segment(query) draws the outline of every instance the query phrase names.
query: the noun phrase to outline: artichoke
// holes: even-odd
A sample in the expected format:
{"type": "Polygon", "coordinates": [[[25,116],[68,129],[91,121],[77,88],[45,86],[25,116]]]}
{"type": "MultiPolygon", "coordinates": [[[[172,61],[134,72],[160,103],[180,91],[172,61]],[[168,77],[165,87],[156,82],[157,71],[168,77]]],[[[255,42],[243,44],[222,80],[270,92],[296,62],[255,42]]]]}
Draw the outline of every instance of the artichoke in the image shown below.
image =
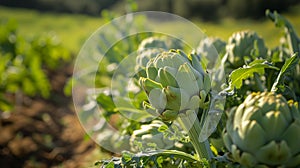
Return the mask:
{"type": "Polygon", "coordinates": [[[249,31],[242,31],[240,32],[234,33],[229,39],[228,43],[226,47],[226,51],[228,55],[229,68],[231,68],[235,69],[240,67],[244,65],[246,61],[252,61],[258,58],[258,57],[265,58],[267,55],[267,49],[262,38],[259,37],[255,32],[249,31]]]}
{"type": "Polygon", "coordinates": [[[197,49],[197,54],[198,54],[202,56],[208,61],[207,66],[207,67],[212,68],[214,67],[219,56],[219,54],[221,58],[225,53],[226,42],[225,42],[218,38],[206,38],[202,40],[201,40],[197,49]]]}
{"type": "Polygon", "coordinates": [[[153,36],[155,37],[150,37],[143,40],[140,44],[138,48],[138,52],[140,52],[146,49],[156,48],[161,49],[167,50],[174,49],[182,49],[183,46],[182,45],[181,41],[178,39],[172,38],[165,36],[160,37],[158,36],[153,36]]]}
{"type": "Polygon", "coordinates": [[[169,139],[168,137],[164,137],[163,133],[158,131],[159,128],[165,124],[161,121],[157,120],[153,120],[150,124],[144,125],[142,125],[140,129],[134,131],[131,136],[130,138],[130,142],[131,150],[134,151],[138,151],[141,149],[139,148],[146,149],[152,148],[163,149],[169,149],[174,146],[174,141],[169,139]],[[141,146],[137,145],[138,142],[139,144],[140,142],[141,146]],[[155,144],[156,145],[155,147],[151,144],[155,144]]]}
{"type": "Polygon", "coordinates": [[[140,77],[146,77],[146,68],[147,64],[150,60],[151,59],[155,57],[162,52],[166,50],[159,48],[148,48],[150,49],[145,49],[138,52],[138,54],[136,58],[136,62],[135,71],[137,72],[137,76],[140,77]]]}
{"type": "Polygon", "coordinates": [[[160,37],[156,36],[152,37],[151,37],[144,39],[138,47],[138,51],[137,53],[135,71],[137,72],[137,76],[140,77],[146,77],[146,71],[145,73],[146,66],[150,59],[154,58],[155,57],[160,53],[164,51],[167,51],[171,49],[182,49],[182,45],[180,40],[171,38],[164,36],[160,37]]]}
{"type": "Polygon", "coordinates": [[[297,103],[291,101],[287,101],[282,95],[271,92],[264,92],[262,93],[253,93],[247,97],[243,103],[237,108],[235,112],[230,114],[227,122],[226,129],[223,138],[226,147],[231,153],[233,159],[242,165],[248,167],[300,167],[300,148],[299,144],[300,134],[300,114],[297,103]]]}
{"type": "Polygon", "coordinates": [[[200,63],[198,55],[191,54],[189,58],[186,54],[179,50],[173,51],[163,52],[159,54],[148,63],[146,69],[146,77],[142,77],[139,79],[140,85],[147,94],[149,102],[145,102],[144,107],[151,113],[161,117],[164,121],[170,121],[175,120],[180,113],[184,113],[188,111],[196,111],[200,108],[206,108],[209,103],[209,93],[211,88],[210,77],[203,69],[200,63]]]}

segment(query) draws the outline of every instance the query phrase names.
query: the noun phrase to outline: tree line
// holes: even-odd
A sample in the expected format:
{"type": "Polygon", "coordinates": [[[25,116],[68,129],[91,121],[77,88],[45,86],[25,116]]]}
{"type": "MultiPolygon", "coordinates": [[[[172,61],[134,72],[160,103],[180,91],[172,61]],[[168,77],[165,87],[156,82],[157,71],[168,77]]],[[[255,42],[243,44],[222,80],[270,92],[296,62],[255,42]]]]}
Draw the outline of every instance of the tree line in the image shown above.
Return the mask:
{"type": "MultiPolygon", "coordinates": [[[[206,20],[217,20],[225,17],[258,19],[264,16],[266,9],[276,10],[280,12],[287,11],[292,5],[299,4],[300,0],[229,0],[134,0],[138,5],[140,11],[149,10],[156,10],[174,13],[187,18],[196,17],[206,20]]],[[[78,13],[99,16],[102,10],[107,9],[113,9],[120,12],[124,11],[124,4],[128,2],[128,0],[65,0],[16,0],[1,0],[0,5],[36,9],[42,11],[47,11],[71,13],[78,13]]]]}

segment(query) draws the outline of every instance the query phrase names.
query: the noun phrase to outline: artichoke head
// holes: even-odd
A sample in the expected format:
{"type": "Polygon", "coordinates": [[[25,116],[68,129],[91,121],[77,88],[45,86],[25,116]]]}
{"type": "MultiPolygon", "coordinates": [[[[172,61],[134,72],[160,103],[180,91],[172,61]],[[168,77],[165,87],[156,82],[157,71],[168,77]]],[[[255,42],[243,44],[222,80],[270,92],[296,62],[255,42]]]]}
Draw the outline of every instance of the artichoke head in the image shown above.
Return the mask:
{"type": "Polygon", "coordinates": [[[137,76],[140,77],[146,77],[146,68],[147,64],[151,59],[155,57],[162,52],[166,50],[159,48],[149,48],[147,49],[146,49],[139,51],[137,56],[136,58],[136,62],[135,71],[137,72],[137,76]]]}
{"type": "Polygon", "coordinates": [[[165,36],[152,36],[154,37],[150,37],[143,40],[138,47],[135,70],[137,72],[137,76],[140,77],[146,77],[146,71],[145,71],[147,63],[149,62],[149,60],[155,57],[160,53],[164,51],[167,51],[171,49],[182,49],[182,44],[180,40],[172,38],[165,36]]]}
{"type": "Polygon", "coordinates": [[[266,58],[267,54],[267,49],[262,38],[259,37],[255,32],[249,31],[242,31],[240,32],[234,33],[229,39],[228,43],[226,47],[226,51],[228,55],[228,61],[230,65],[229,67],[234,69],[243,66],[247,60],[244,59],[247,57],[248,61],[252,61],[259,57],[262,58],[266,58]]]}
{"type": "Polygon", "coordinates": [[[288,101],[281,95],[270,92],[264,92],[262,93],[253,93],[247,97],[243,103],[233,112],[229,116],[223,138],[226,147],[231,153],[233,159],[242,165],[248,167],[300,167],[300,147],[299,143],[300,135],[300,114],[297,103],[290,101],[288,101]]]}
{"type": "Polygon", "coordinates": [[[217,38],[208,37],[200,41],[199,45],[197,48],[197,53],[207,59],[208,63],[207,62],[207,67],[213,68],[220,55],[221,58],[225,54],[226,42],[225,42],[218,38],[217,38]]]}
{"type": "Polygon", "coordinates": [[[146,49],[156,48],[161,49],[167,50],[174,49],[182,49],[183,46],[181,41],[178,39],[173,38],[166,36],[152,36],[154,37],[150,37],[143,40],[138,47],[138,52],[142,51],[146,49]]]}
{"type": "Polygon", "coordinates": [[[189,110],[197,111],[200,108],[207,108],[209,101],[209,94],[211,87],[210,77],[203,69],[197,55],[191,54],[189,58],[186,54],[179,50],[176,51],[172,50],[167,52],[163,52],[159,54],[148,63],[146,69],[146,77],[142,77],[139,79],[140,85],[147,94],[149,102],[145,102],[144,107],[150,112],[161,117],[164,121],[171,121],[176,119],[179,113],[184,113],[189,110]]]}

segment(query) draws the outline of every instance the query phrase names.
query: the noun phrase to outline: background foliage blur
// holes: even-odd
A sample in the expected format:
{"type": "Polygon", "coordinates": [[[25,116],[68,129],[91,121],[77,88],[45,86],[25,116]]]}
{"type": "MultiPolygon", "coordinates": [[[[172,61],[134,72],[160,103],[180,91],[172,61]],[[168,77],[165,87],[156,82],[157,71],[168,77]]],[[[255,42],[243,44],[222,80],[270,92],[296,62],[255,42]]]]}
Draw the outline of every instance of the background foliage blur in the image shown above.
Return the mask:
{"type": "MultiPolygon", "coordinates": [[[[299,0],[228,0],[150,0],[136,0],[140,11],[147,10],[158,10],[177,14],[181,16],[190,18],[193,17],[198,17],[204,20],[214,21],[224,17],[243,18],[249,18],[256,19],[264,17],[264,13],[266,9],[275,10],[279,12],[287,11],[289,7],[300,2],[299,0]]],[[[124,13],[125,11],[124,6],[127,0],[84,0],[86,1],[78,0],[25,0],[1,0],[0,5],[16,7],[36,9],[42,11],[49,11],[69,13],[78,13],[99,16],[102,10],[107,9],[113,9],[118,12],[124,13]]]]}

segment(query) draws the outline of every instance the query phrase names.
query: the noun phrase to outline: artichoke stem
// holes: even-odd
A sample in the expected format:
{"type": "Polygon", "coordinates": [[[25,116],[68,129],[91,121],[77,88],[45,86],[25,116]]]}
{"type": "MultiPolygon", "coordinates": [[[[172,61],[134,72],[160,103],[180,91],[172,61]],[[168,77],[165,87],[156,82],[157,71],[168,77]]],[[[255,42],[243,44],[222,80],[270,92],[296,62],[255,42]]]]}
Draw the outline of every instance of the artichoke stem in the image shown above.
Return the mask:
{"type": "MultiPolygon", "coordinates": [[[[180,115],[179,120],[183,127],[188,133],[189,139],[190,137],[191,142],[194,147],[199,159],[203,159],[204,158],[208,160],[210,162],[213,157],[212,150],[211,152],[210,146],[208,140],[203,141],[205,142],[200,142],[199,138],[200,136],[201,129],[201,125],[198,119],[197,118],[197,114],[193,111],[189,111],[185,114],[180,115]]],[[[211,165],[211,167],[216,167],[212,165],[211,165]]]]}

